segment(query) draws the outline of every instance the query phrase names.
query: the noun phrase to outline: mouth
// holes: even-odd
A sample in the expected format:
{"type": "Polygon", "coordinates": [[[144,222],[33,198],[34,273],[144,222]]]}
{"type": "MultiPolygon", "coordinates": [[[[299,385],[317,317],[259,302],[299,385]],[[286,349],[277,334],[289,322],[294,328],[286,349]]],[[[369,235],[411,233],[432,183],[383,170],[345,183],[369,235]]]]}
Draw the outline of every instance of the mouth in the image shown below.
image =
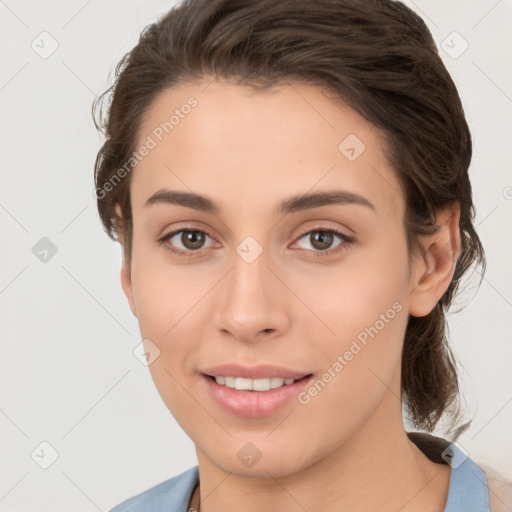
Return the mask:
{"type": "Polygon", "coordinates": [[[287,408],[300,405],[297,399],[298,395],[313,381],[313,374],[297,374],[291,375],[290,372],[285,372],[280,376],[277,370],[270,371],[268,376],[262,376],[260,370],[256,378],[251,378],[246,375],[251,372],[241,371],[242,375],[231,370],[230,372],[210,372],[200,374],[206,396],[225,413],[244,418],[262,418],[274,415],[287,408]]]}

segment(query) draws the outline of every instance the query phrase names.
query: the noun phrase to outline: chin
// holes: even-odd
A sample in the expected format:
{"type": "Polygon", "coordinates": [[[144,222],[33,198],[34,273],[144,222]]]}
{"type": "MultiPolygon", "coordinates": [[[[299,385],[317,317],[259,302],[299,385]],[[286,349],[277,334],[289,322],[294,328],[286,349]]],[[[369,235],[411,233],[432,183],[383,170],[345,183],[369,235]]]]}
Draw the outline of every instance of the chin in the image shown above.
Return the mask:
{"type": "Polygon", "coordinates": [[[272,446],[262,440],[262,443],[246,441],[233,443],[236,447],[222,447],[220,453],[216,449],[201,453],[198,449],[198,458],[200,465],[204,457],[224,472],[242,477],[255,478],[266,478],[270,476],[280,478],[289,476],[306,469],[315,462],[313,454],[305,458],[304,450],[297,450],[297,445],[286,447],[272,446]],[[261,450],[257,448],[257,444],[261,446],[261,450]],[[235,456],[227,456],[232,452],[235,456]]]}

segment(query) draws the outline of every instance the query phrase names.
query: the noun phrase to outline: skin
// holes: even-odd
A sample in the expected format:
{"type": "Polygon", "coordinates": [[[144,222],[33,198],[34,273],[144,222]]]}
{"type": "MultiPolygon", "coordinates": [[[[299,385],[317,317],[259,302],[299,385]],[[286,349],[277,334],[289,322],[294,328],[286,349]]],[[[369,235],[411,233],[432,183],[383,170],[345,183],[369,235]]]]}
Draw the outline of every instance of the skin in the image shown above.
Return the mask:
{"type": "Polygon", "coordinates": [[[408,315],[423,316],[430,312],[446,290],[452,278],[460,246],[458,206],[438,212],[439,231],[421,238],[425,254],[414,254],[410,268],[403,221],[404,201],[396,175],[386,159],[382,134],[354,111],[331,100],[318,88],[302,84],[286,84],[264,92],[210,78],[163,91],[148,108],[139,135],[140,145],[172,111],[194,96],[199,104],[136,166],[131,177],[131,200],[134,226],[131,264],[122,263],[121,282],[131,308],[137,317],[143,339],[150,339],[161,352],[149,368],[159,393],[179,424],[195,443],[200,472],[201,510],[206,512],[239,510],[252,511],[444,511],[451,468],[431,462],[409,441],[404,430],[400,397],[400,360],[408,315]],[[396,302],[403,309],[305,406],[295,400],[269,417],[253,419],[234,416],[217,405],[206,392],[199,371],[205,367],[232,361],[276,364],[321,376],[350,346],[359,333],[379,319],[396,302]],[[328,205],[278,216],[273,211],[281,201],[295,194],[340,189],[361,195],[373,203],[374,209],[355,204],[328,205]],[[221,207],[218,215],[163,202],[144,207],[149,197],[163,188],[206,195],[221,207]],[[336,253],[343,241],[336,236],[322,255],[308,231],[334,228],[355,239],[336,253]],[[184,245],[179,235],[160,245],[159,238],[178,229],[201,230],[208,235],[199,251],[184,245]],[[254,262],[248,264],[235,250],[248,235],[254,238],[264,251],[254,262]],[[337,147],[351,133],[365,144],[365,150],[352,162],[337,147]],[[263,457],[249,468],[236,455],[247,442],[254,444],[263,457]],[[174,244],[175,248],[195,254],[191,257],[174,254],[167,249],[174,244]]]}

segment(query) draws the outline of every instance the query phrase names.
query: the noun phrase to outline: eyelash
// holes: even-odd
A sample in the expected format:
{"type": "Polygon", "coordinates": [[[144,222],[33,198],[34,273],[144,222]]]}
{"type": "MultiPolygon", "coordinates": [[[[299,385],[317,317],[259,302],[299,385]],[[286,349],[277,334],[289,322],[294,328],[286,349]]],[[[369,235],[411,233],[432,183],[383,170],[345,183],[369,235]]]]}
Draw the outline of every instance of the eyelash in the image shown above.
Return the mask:
{"type": "MultiPolygon", "coordinates": [[[[354,242],[354,238],[350,237],[343,233],[332,228],[324,228],[318,227],[305,232],[295,240],[298,241],[308,234],[318,232],[335,235],[341,239],[342,243],[341,243],[333,249],[329,249],[324,251],[316,250],[313,251],[307,250],[312,256],[317,257],[332,256],[344,250],[354,242]]],[[[174,236],[179,233],[186,232],[202,233],[213,239],[207,232],[197,229],[189,229],[183,228],[165,235],[158,240],[158,243],[162,246],[174,236]]],[[[184,251],[171,247],[165,245],[165,249],[175,254],[186,257],[196,257],[201,251],[201,249],[194,251],[184,251]]]]}

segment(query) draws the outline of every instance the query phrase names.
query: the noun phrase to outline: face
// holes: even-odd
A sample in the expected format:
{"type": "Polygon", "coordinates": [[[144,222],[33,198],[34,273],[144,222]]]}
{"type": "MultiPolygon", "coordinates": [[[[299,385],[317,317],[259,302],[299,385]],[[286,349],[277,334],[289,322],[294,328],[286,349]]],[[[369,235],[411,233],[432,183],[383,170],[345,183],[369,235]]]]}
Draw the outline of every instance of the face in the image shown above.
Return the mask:
{"type": "Polygon", "coordinates": [[[149,147],[131,175],[133,238],[131,268],[123,267],[122,283],[151,357],[150,371],[163,401],[196,445],[199,460],[206,460],[225,471],[247,475],[284,475],[296,472],[348,447],[358,432],[382,431],[393,421],[401,421],[399,373],[402,347],[416,273],[409,274],[408,254],[403,224],[404,200],[396,177],[385,157],[382,133],[349,108],[332,102],[320,89],[305,85],[284,85],[262,93],[226,82],[206,81],[164,91],[151,105],[143,121],[137,147],[149,147]]]}

